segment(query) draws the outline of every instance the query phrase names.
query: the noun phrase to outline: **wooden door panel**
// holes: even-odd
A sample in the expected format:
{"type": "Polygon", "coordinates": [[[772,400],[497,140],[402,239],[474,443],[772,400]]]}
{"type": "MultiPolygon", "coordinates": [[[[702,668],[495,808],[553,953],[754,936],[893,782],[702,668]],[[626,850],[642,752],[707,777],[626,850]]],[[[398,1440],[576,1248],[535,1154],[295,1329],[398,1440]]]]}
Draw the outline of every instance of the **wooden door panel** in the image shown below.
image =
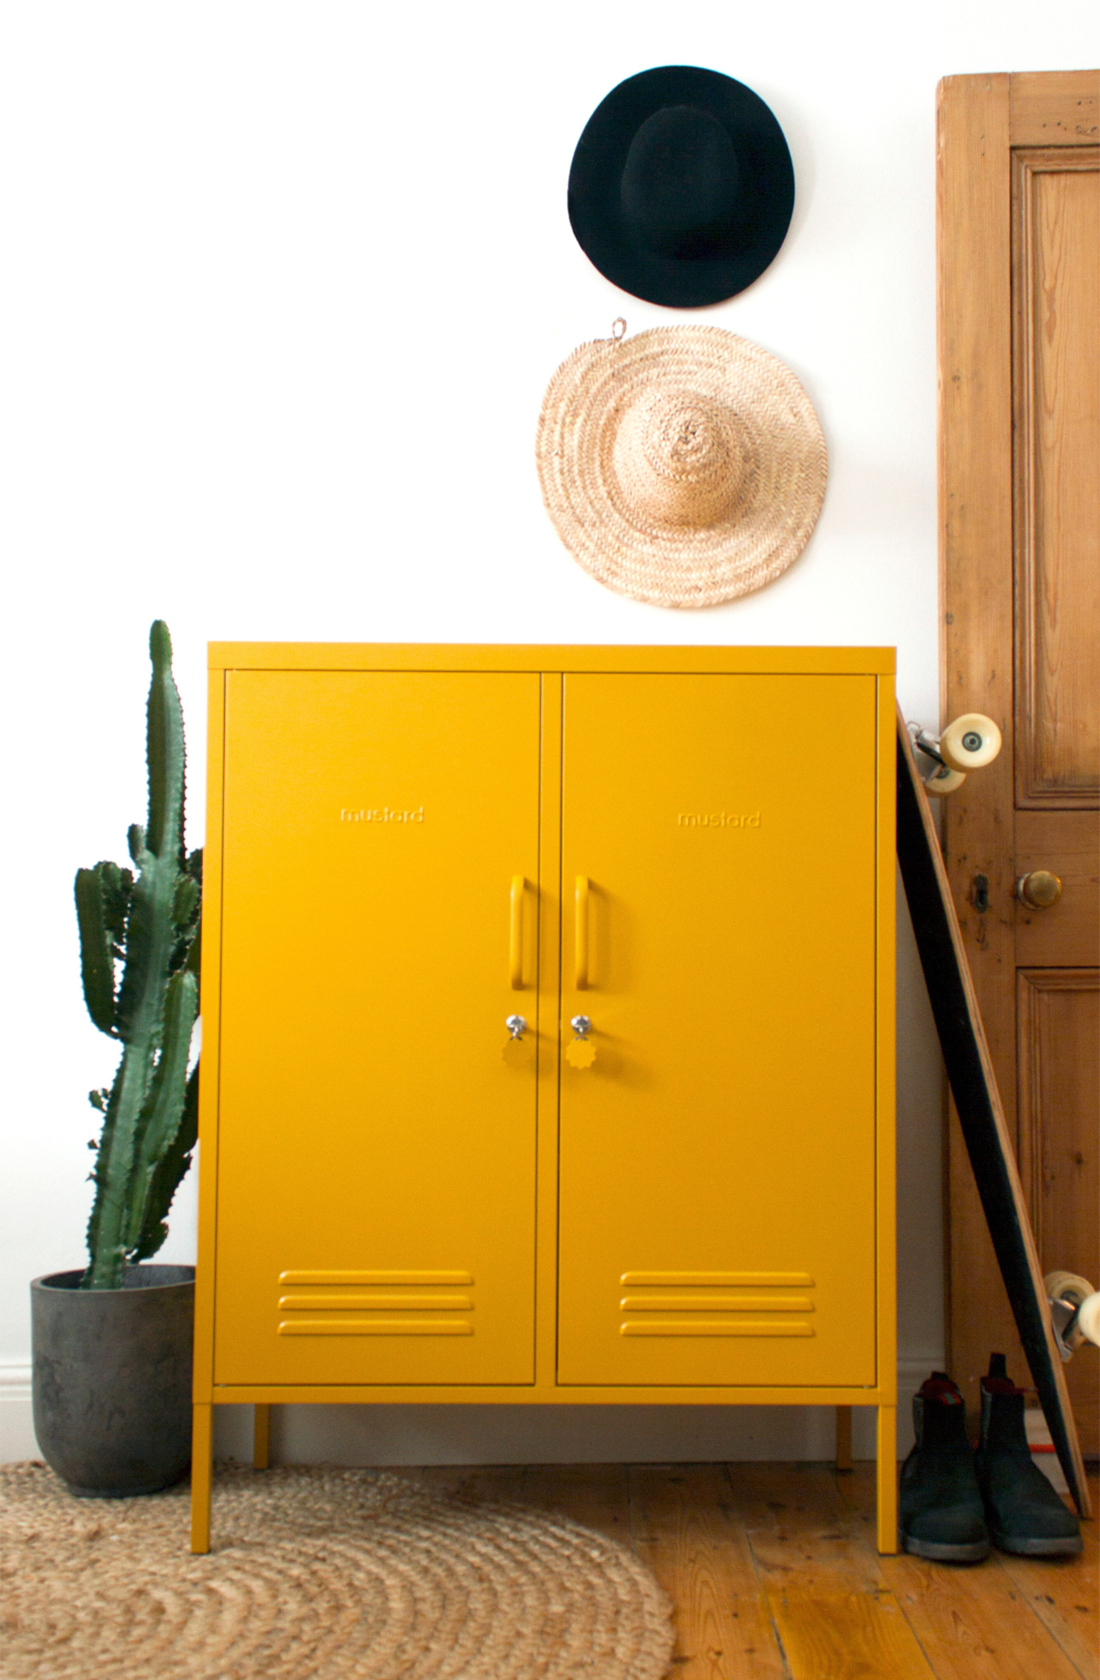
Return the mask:
{"type": "Polygon", "coordinates": [[[1100,765],[1100,481],[1100,355],[1100,199],[1097,148],[1016,149],[1013,154],[1013,256],[1016,327],[1015,425],[1017,674],[1016,691],[1016,805],[1096,806],[1100,765]]]}
{"type": "Polygon", "coordinates": [[[563,1021],[582,1011],[594,1021],[595,1065],[583,1072],[562,1061],[559,1378],[563,1383],[870,1384],[875,1380],[874,1197],[875,680],[869,677],[633,676],[566,677],[563,796],[563,901],[571,905],[578,875],[590,881],[588,986],[578,990],[576,930],[568,909],[563,925],[563,1021]],[[843,779],[813,725],[822,718],[845,747],[843,779]]]}
{"type": "Polygon", "coordinates": [[[504,1065],[505,1017],[516,1009],[534,1019],[536,964],[531,913],[522,992],[512,990],[509,960],[510,884],[518,873],[535,889],[538,875],[539,678],[516,674],[248,671],[227,677],[215,1378],[218,1383],[523,1382],[533,1381],[535,1073],[504,1065]]]}
{"type": "MultiPolygon", "coordinates": [[[[946,78],[939,95],[940,481],[944,720],[969,709],[988,712],[1000,722],[1006,740],[1000,760],[969,779],[946,804],[945,858],[1006,1114],[1037,1186],[1043,1184],[1042,1162],[1074,1160],[1093,1098],[1084,1087],[1080,1050],[1095,1056],[1090,991],[1058,976],[1095,969],[1100,915],[1097,800],[1100,783],[1100,413],[1100,151],[1100,74],[1074,71],[946,78]],[[1029,911],[1014,897],[1017,878],[1037,868],[1061,877],[1064,896],[1050,911],[1029,911]]],[[[949,1133],[949,1360],[972,1408],[990,1351],[1004,1350],[1019,1381],[1025,1366],[956,1125],[949,1133]]],[[[1059,1193],[1035,1191],[1045,1266],[1071,1265],[1091,1274],[1097,1269],[1095,1208],[1090,1216],[1061,1172],[1059,1193]]],[[[1067,1369],[1072,1394],[1091,1394],[1088,1348],[1067,1369]]],[[[1095,1407],[1076,1410],[1085,1450],[1095,1450],[1095,1407]]]]}
{"type": "MultiPolygon", "coordinates": [[[[1018,1157],[1043,1270],[1073,1270],[1100,1285],[1095,1269],[1100,1243],[1100,969],[1021,969],[1018,974],[1019,1080],[1018,1157]]],[[[1100,1362],[1087,1347],[1067,1366],[1066,1377],[1085,1455],[1100,1453],[1100,1362]]]]}
{"type": "Polygon", "coordinates": [[[1018,877],[1040,869],[1053,870],[1062,881],[1062,895],[1054,905],[1044,910],[1031,910],[1017,900],[1015,907],[1015,943],[1017,963],[1025,967],[1047,964],[1057,966],[1094,966],[1100,951],[1100,854],[1097,813],[1083,810],[1051,811],[1020,810],[1016,815],[1015,869],[1018,877]]]}

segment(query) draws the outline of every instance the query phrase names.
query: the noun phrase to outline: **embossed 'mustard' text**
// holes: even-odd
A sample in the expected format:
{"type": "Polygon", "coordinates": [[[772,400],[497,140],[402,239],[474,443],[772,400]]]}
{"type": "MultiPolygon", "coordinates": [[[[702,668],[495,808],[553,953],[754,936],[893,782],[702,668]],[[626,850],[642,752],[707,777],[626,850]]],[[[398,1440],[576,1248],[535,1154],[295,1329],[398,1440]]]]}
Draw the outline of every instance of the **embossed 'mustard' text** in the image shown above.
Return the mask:
{"type": "Polygon", "coordinates": [[[761,816],[758,810],[754,813],[736,814],[723,812],[696,814],[681,813],[677,815],[677,825],[683,827],[758,829],[761,823],[761,816]]]}
{"type": "Polygon", "coordinates": [[[382,824],[397,823],[401,824],[422,823],[425,818],[424,806],[413,809],[392,809],[388,805],[378,808],[341,809],[340,822],[362,822],[382,824]]]}

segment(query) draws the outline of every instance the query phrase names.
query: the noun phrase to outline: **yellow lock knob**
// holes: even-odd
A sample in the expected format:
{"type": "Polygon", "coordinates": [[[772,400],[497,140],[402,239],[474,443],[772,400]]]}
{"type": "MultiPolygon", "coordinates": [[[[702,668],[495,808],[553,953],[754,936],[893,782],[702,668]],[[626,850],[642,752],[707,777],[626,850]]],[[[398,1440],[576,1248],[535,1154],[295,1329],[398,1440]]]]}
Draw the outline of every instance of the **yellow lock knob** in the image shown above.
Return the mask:
{"type": "Polygon", "coordinates": [[[524,1036],[527,1030],[527,1021],[522,1015],[514,1014],[508,1017],[505,1024],[510,1035],[502,1050],[502,1059],[509,1068],[518,1068],[526,1066],[533,1056],[534,1046],[532,1041],[524,1036]]]}
{"type": "Polygon", "coordinates": [[[590,1041],[588,1035],[592,1028],[591,1018],[579,1013],[571,1018],[570,1025],[577,1036],[566,1045],[565,1056],[570,1066],[577,1070],[582,1071],[592,1066],[596,1058],[596,1048],[590,1041]]]}

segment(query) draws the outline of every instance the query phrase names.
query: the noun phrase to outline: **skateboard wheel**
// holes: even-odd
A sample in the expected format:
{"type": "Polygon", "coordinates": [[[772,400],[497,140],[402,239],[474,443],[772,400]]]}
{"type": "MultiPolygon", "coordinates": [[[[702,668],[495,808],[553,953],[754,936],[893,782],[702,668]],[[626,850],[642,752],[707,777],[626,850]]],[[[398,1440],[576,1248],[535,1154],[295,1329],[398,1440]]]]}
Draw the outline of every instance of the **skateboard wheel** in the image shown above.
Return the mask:
{"type": "Polygon", "coordinates": [[[939,739],[939,751],[944,761],[951,769],[965,773],[986,766],[998,756],[1002,742],[1001,732],[994,721],[983,714],[969,713],[954,719],[942,732],[939,739]]]}
{"type": "Polygon", "coordinates": [[[967,779],[962,771],[938,763],[924,782],[925,791],[932,797],[944,797],[957,789],[967,779]]]}
{"type": "Polygon", "coordinates": [[[1066,1301],[1075,1307],[1079,1306],[1085,1299],[1095,1293],[1092,1284],[1082,1276],[1059,1270],[1051,1272],[1044,1277],[1044,1288],[1049,1299],[1066,1301]]]}
{"type": "Polygon", "coordinates": [[[1085,1298],[1078,1309],[1076,1322],[1083,1336],[1092,1343],[1100,1346],[1100,1292],[1093,1292],[1085,1298]]]}

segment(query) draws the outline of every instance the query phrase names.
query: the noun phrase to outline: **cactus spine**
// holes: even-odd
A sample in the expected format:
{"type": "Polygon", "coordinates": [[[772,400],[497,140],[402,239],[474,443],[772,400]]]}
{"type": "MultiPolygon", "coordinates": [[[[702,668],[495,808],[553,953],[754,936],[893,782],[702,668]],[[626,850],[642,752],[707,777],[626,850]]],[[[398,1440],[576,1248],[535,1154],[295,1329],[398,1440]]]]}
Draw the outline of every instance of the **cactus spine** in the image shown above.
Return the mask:
{"type": "Polygon", "coordinates": [[[129,829],[129,852],[137,872],[103,861],[77,872],[75,887],[84,995],[90,1016],[100,1031],[122,1042],[122,1057],[111,1088],[90,1093],[90,1102],[104,1116],[94,1169],[95,1197],[88,1228],[89,1265],[82,1284],[89,1289],[121,1288],[125,1266],[155,1254],[167,1236],[166,1218],[174,1193],[188,1166],[197,1134],[198,1065],[188,1076],[190,1044],[198,1007],[198,960],[201,896],[201,850],[187,855],[184,844],[185,749],[181,706],[171,667],[172,646],[166,624],[156,620],[149,635],[153,672],[147,707],[148,821],[129,829]]]}

